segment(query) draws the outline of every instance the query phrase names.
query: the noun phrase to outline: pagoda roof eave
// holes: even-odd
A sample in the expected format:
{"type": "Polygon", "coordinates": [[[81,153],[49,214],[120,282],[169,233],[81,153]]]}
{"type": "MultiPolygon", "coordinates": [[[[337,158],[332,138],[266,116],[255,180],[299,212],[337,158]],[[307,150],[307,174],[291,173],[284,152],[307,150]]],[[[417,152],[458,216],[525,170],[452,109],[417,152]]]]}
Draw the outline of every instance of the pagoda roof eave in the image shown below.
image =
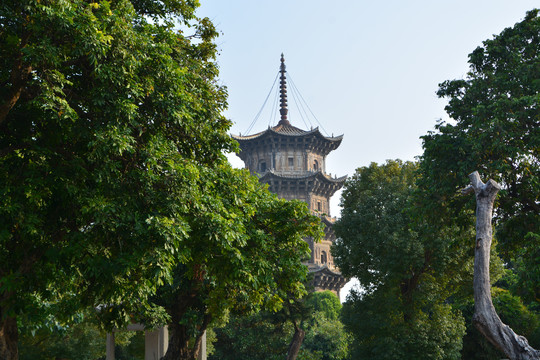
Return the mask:
{"type": "Polygon", "coordinates": [[[310,272],[313,274],[322,273],[333,276],[338,276],[342,277],[344,276],[340,273],[342,272],[337,272],[332,270],[325,265],[324,265],[317,269],[312,269],[310,272]]]}
{"type": "Polygon", "coordinates": [[[255,134],[244,136],[231,134],[232,138],[240,142],[250,141],[268,136],[274,135],[288,137],[304,137],[312,135],[316,136],[327,141],[334,142],[341,142],[343,138],[343,135],[329,137],[323,136],[318,127],[308,131],[297,128],[293,126],[287,126],[279,125],[275,127],[270,127],[263,131],[255,134]]]}
{"type": "Polygon", "coordinates": [[[297,175],[289,176],[277,173],[276,174],[273,170],[269,170],[263,174],[259,179],[262,181],[266,180],[270,178],[275,178],[285,180],[290,180],[292,179],[297,180],[302,179],[306,180],[311,179],[315,179],[320,180],[325,182],[327,181],[339,185],[343,185],[348,176],[347,175],[336,178],[327,177],[320,171],[309,173],[305,175],[297,175]]]}

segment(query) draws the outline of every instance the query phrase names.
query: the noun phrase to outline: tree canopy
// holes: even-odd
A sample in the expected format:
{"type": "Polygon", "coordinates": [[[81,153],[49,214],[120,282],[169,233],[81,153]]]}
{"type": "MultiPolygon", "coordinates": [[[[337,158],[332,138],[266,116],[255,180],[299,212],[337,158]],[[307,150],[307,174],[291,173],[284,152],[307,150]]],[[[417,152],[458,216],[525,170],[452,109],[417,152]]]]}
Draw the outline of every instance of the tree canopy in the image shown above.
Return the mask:
{"type": "MultiPolygon", "coordinates": [[[[287,356],[288,347],[295,330],[290,318],[285,309],[278,312],[263,311],[247,317],[240,317],[234,316],[226,326],[215,329],[216,333],[215,353],[208,358],[223,360],[262,360],[283,359],[287,356]]],[[[301,326],[305,332],[305,337],[297,356],[297,360],[342,360],[349,359],[349,347],[352,339],[340,320],[341,312],[341,305],[336,295],[329,291],[311,293],[302,299],[305,311],[301,326]]]]}
{"type": "Polygon", "coordinates": [[[373,163],[368,167],[359,168],[346,184],[342,196],[342,217],[336,222],[335,229],[339,241],[331,248],[336,262],[346,277],[357,277],[363,289],[352,291],[344,307],[344,323],[354,336],[352,353],[355,359],[459,359],[464,326],[462,317],[446,301],[460,279],[467,276],[467,268],[457,266],[463,253],[449,254],[452,242],[448,241],[452,229],[434,231],[421,221],[415,221],[415,187],[417,164],[395,160],[379,165],[373,163]],[[445,273],[450,270],[454,272],[451,276],[445,273]]]}
{"type": "Polygon", "coordinates": [[[110,327],[131,321],[133,316],[158,315],[167,322],[172,316],[159,310],[171,285],[191,286],[184,280],[202,279],[205,287],[203,306],[219,318],[229,307],[260,306],[279,307],[281,292],[303,293],[302,280],[305,270],[298,265],[308,248],[298,239],[307,234],[315,236],[319,225],[303,205],[278,201],[242,171],[229,169],[223,153],[237,148],[227,133],[231,123],[221,114],[226,106],[226,90],[217,84],[216,46],[213,41],[217,34],[210,20],[196,17],[197,0],[46,1],[22,0],[0,4],[0,206],[0,358],[17,359],[17,319],[36,323],[47,311],[68,319],[81,307],[100,308],[99,319],[110,327]],[[164,298],[159,303],[155,296],[159,287],[164,298]],[[283,244],[274,241],[283,235],[283,244]],[[242,285],[234,289],[232,282],[242,285]]]}
{"type": "Polygon", "coordinates": [[[462,208],[465,202],[470,203],[471,199],[456,198],[457,189],[466,187],[467,175],[477,170],[485,177],[489,177],[500,183],[503,188],[498,201],[496,219],[499,248],[507,259],[511,252],[527,244],[528,234],[540,233],[540,184],[537,179],[540,163],[540,114],[538,107],[540,84],[540,18],[536,9],[527,13],[523,21],[484,42],[469,55],[470,70],[465,79],[444,81],[440,86],[438,95],[449,100],[446,110],[452,119],[449,123],[442,122],[436,126],[436,131],[423,136],[424,150],[421,160],[423,187],[428,191],[436,189],[440,195],[431,197],[435,204],[445,203],[456,211],[462,208]]]}
{"type": "MultiPolygon", "coordinates": [[[[540,169],[540,113],[538,107],[540,79],[540,19],[538,10],[531,10],[520,22],[485,41],[469,55],[470,70],[464,79],[446,81],[439,85],[438,95],[448,99],[447,111],[452,121],[438,123],[435,131],[423,136],[424,152],[421,158],[419,184],[429,209],[426,214],[430,222],[437,221],[442,227],[451,224],[460,226],[473,223],[468,215],[474,207],[473,198],[460,196],[458,190],[465,187],[470,173],[478,170],[483,177],[495,179],[502,187],[495,204],[496,210],[494,216],[496,247],[492,247],[492,259],[499,254],[503,257],[507,271],[505,276],[492,291],[495,303],[507,291],[521,298],[528,308],[516,305],[514,319],[526,317],[537,319],[540,288],[538,253],[538,243],[540,228],[540,184],[537,179],[540,169]]],[[[518,325],[525,335],[532,335],[531,344],[537,347],[536,330],[518,325]]],[[[464,341],[469,341],[476,335],[470,328],[464,341]]],[[[475,345],[465,343],[465,354],[475,345]]],[[[494,351],[486,346],[486,355],[494,351]]],[[[509,323],[514,322],[502,313],[509,323]]],[[[464,246],[472,244],[472,237],[464,246]]],[[[471,312],[464,308],[466,314],[471,312]]]]}

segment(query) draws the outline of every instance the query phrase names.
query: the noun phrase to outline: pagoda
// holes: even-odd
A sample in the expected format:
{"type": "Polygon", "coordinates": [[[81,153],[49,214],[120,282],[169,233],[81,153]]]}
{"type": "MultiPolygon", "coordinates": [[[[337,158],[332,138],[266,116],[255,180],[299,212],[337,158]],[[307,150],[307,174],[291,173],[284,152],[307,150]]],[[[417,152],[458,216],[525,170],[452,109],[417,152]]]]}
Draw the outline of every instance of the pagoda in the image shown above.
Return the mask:
{"type": "Polygon", "coordinates": [[[311,248],[311,258],[306,264],[313,277],[313,284],[315,291],[330,290],[338,295],[346,281],[334,263],[330,248],[336,237],[332,228],[335,218],[330,217],[330,210],[329,201],[332,195],[343,186],[347,176],[332,177],[326,173],[326,156],[332,151],[338,148],[344,136],[330,137],[322,135],[318,128],[307,130],[303,130],[292,125],[288,119],[286,68],[284,58],[282,53],[280,69],[280,120],[277,125],[255,134],[243,136],[231,135],[240,144],[240,151],[238,155],[244,162],[248,170],[259,177],[260,182],[268,184],[269,190],[275,193],[280,197],[288,200],[295,199],[306,202],[311,212],[319,216],[325,225],[325,238],[319,242],[315,242],[311,239],[305,239],[311,248]]]}

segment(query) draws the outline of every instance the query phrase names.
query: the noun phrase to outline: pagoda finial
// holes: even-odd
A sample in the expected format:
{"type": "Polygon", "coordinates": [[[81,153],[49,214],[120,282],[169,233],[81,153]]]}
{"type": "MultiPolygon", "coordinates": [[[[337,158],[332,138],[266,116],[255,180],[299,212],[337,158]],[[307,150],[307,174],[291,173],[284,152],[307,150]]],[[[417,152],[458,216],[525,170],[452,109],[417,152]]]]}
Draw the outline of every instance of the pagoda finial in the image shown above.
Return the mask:
{"type": "Polygon", "coordinates": [[[290,125],[290,123],[287,119],[288,110],[287,103],[287,86],[285,73],[286,73],[285,59],[283,53],[281,54],[280,77],[280,110],[281,118],[278,125],[290,125]]]}

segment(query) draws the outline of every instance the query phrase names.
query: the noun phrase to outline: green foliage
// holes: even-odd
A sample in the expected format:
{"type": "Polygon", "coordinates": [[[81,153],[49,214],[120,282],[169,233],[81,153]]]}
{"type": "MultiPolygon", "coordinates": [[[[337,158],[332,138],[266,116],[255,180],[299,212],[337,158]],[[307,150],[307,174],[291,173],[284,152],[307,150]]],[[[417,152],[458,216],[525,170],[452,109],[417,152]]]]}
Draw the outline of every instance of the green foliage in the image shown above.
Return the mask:
{"type": "MultiPolygon", "coordinates": [[[[22,325],[20,329],[20,360],[74,359],[93,360],[105,356],[105,334],[97,325],[95,321],[95,317],[83,318],[81,317],[77,322],[69,326],[63,325],[51,318],[50,317],[45,325],[39,328],[22,325]]],[[[118,344],[122,344],[122,339],[119,339],[118,344]]]]}
{"type": "Polygon", "coordinates": [[[423,176],[422,187],[431,192],[429,196],[435,205],[457,212],[467,203],[472,209],[472,199],[464,199],[454,196],[457,190],[467,184],[469,173],[477,170],[486,178],[492,178],[503,186],[496,205],[497,236],[503,256],[508,260],[515,250],[529,245],[525,235],[529,233],[540,234],[539,202],[540,186],[538,179],[540,152],[540,113],[538,107],[540,68],[540,18],[536,9],[527,14],[524,20],[484,43],[469,55],[470,70],[465,79],[448,81],[441,84],[438,95],[449,99],[446,110],[454,122],[437,124],[436,131],[424,136],[424,152],[421,164],[423,176]]]}
{"type": "Polygon", "coordinates": [[[302,348],[297,359],[343,360],[348,359],[350,345],[352,341],[352,336],[346,331],[342,322],[337,318],[330,318],[326,317],[326,312],[321,311],[313,312],[311,324],[307,326],[306,334],[302,348]]]}
{"type": "MultiPolygon", "coordinates": [[[[539,337],[540,333],[540,316],[526,307],[518,296],[512,295],[509,291],[496,287],[492,288],[493,303],[498,314],[502,321],[513,329],[517,333],[527,338],[531,346],[538,348],[540,345],[539,337]]],[[[493,347],[476,329],[473,325],[471,320],[474,310],[474,304],[471,298],[463,303],[456,304],[460,309],[467,320],[467,331],[463,341],[462,359],[479,360],[486,359],[503,358],[505,355],[493,347]]]]}
{"type": "MultiPolygon", "coordinates": [[[[442,228],[452,226],[460,228],[471,227],[475,220],[469,218],[475,206],[473,197],[461,197],[458,190],[468,185],[468,175],[477,169],[484,177],[497,181],[503,187],[496,201],[494,217],[496,245],[492,250],[492,267],[501,254],[508,271],[500,282],[511,294],[497,294],[493,301],[499,303],[497,310],[507,314],[515,311],[515,315],[507,318],[508,323],[513,323],[513,319],[524,318],[524,313],[531,310],[537,317],[540,283],[538,253],[538,235],[540,231],[540,183],[538,175],[540,171],[540,112],[538,108],[540,88],[540,19],[538,10],[531,10],[521,22],[486,41],[469,55],[470,70],[465,79],[449,80],[440,84],[438,95],[448,99],[446,110],[453,121],[439,123],[434,131],[423,137],[424,151],[420,163],[420,174],[418,184],[421,191],[424,219],[442,228]],[[519,296],[528,308],[522,307],[515,296],[519,296]]],[[[468,328],[463,357],[484,359],[497,357],[490,346],[479,339],[475,330],[468,328]]],[[[522,324],[514,324],[533,339],[539,331],[523,328],[522,324]]],[[[473,235],[467,242],[455,238],[462,248],[472,246],[473,235]]],[[[466,308],[459,306],[468,319],[473,315],[466,308]]],[[[466,301],[464,296],[457,303],[466,301]]]]}
{"type": "Polygon", "coordinates": [[[185,217],[190,230],[183,251],[189,251],[189,255],[179,257],[173,275],[173,282],[160,287],[153,303],[165,308],[170,316],[169,327],[172,335],[181,335],[183,344],[200,334],[212,323],[222,321],[228,313],[245,314],[263,309],[273,311],[279,310],[289,297],[299,298],[306,293],[303,283],[306,279],[307,268],[300,262],[309,255],[309,248],[303,237],[319,238],[323,233],[319,218],[311,215],[305,203],[279,199],[246,170],[232,169],[228,164],[209,168],[200,173],[201,183],[196,205],[185,217]]]}
{"type": "Polygon", "coordinates": [[[404,312],[404,305],[394,289],[383,286],[370,294],[352,293],[344,305],[343,320],[346,327],[354,336],[351,352],[352,359],[460,359],[461,341],[465,328],[464,322],[460,313],[453,310],[449,304],[432,304],[416,311],[412,314],[404,312]]]}
{"type": "Polygon", "coordinates": [[[510,288],[514,293],[519,295],[523,300],[535,307],[538,312],[540,309],[540,266],[537,265],[540,264],[540,235],[531,233],[529,233],[525,238],[528,244],[525,248],[517,249],[511,264],[512,270],[517,278],[510,288]]]}
{"type": "Polygon", "coordinates": [[[414,184],[416,165],[410,162],[390,161],[381,166],[373,163],[368,167],[361,168],[347,181],[342,196],[341,207],[343,207],[341,219],[336,222],[334,228],[340,241],[332,248],[332,253],[344,276],[349,277],[357,277],[362,285],[370,292],[382,283],[399,280],[406,272],[421,268],[423,263],[423,245],[418,241],[415,233],[408,230],[410,220],[404,212],[409,198],[410,190],[414,184]]]}
{"type": "MultiPolygon", "coordinates": [[[[230,359],[261,360],[285,358],[294,332],[294,328],[289,316],[283,310],[277,313],[263,312],[243,317],[232,317],[230,322],[222,328],[216,329],[217,339],[215,346],[215,354],[208,358],[224,360],[230,359]]],[[[341,305],[337,296],[328,291],[311,293],[304,299],[303,308],[307,310],[302,322],[302,326],[306,332],[305,338],[297,360],[348,360],[349,346],[352,339],[339,319],[341,311],[341,305]]]]}
{"type": "MultiPolygon", "coordinates": [[[[62,325],[51,317],[44,327],[37,328],[23,324],[20,328],[20,335],[19,348],[20,354],[19,359],[26,360],[80,359],[89,360],[104,359],[106,354],[106,346],[105,342],[106,334],[99,326],[95,314],[89,314],[79,318],[77,322],[69,325],[62,325]]],[[[121,331],[115,333],[115,359],[120,360],[144,360],[144,332],[121,331]]]]}
{"type": "Polygon", "coordinates": [[[326,319],[333,320],[337,320],[340,318],[340,314],[342,307],[338,297],[335,294],[328,290],[324,291],[316,292],[310,294],[305,300],[306,305],[310,308],[313,312],[318,313],[326,319]]]}
{"type": "Polygon", "coordinates": [[[281,360],[286,357],[288,343],[294,331],[291,323],[274,323],[270,313],[259,313],[245,317],[232,317],[225,327],[216,329],[217,340],[215,344],[215,353],[209,357],[209,359],[230,360],[281,360]]]}
{"type": "Polygon", "coordinates": [[[185,327],[182,339],[198,334],[213,321],[219,321],[231,310],[239,313],[262,309],[279,310],[286,295],[299,297],[306,292],[302,283],[307,271],[300,261],[309,251],[302,237],[319,237],[320,221],[310,214],[304,203],[279,201],[246,172],[229,168],[223,153],[237,148],[227,132],[232,123],[221,115],[226,106],[226,90],[217,85],[216,47],[213,41],[217,34],[210,20],[196,17],[197,0],[46,1],[25,0],[1,4],[0,12],[0,159],[0,321],[18,316],[37,323],[49,313],[66,322],[82,308],[99,306],[99,321],[108,327],[120,327],[135,319],[152,326],[169,322],[173,339],[178,340],[178,327],[185,327]],[[175,30],[175,22],[180,22],[182,31],[175,30]],[[49,310],[40,304],[52,304],[49,310]]]}
{"type": "MultiPolygon", "coordinates": [[[[183,249],[190,229],[184,216],[196,205],[201,167],[225,161],[222,152],[234,148],[227,131],[231,123],[220,114],[226,105],[226,91],[216,85],[215,45],[211,41],[217,35],[210,22],[193,16],[196,1],[68,1],[25,1],[3,3],[0,18],[2,42],[0,49],[0,180],[0,308],[3,317],[19,315],[36,306],[34,299],[58,301],[60,288],[63,294],[77,294],[81,304],[74,307],[102,304],[123,304],[119,307],[110,307],[108,320],[117,325],[129,320],[129,314],[135,311],[124,299],[137,299],[143,304],[160,284],[170,280],[179,249],[183,249]],[[173,30],[172,16],[179,16],[194,32],[194,38],[173,30]]],[[[179,256],[189,257],[185,250],[179,256]]]]}
{"type": "Polygon", "coordinates": [[[380,359],[458,359],[461,346],[461,337],[465,330],[462,317],[447,304],[448,298],[470,274],[465,250],[452,252],[454,244],[449,240],[459,232],[451,227],[435,229],[418,217],[416,178],[417,164],[395,160],[379,165],[373,163],[368,167],[359,168],[353,177],[347,181],[342,197],[343,214],[334,227],[339,240],[332,249],[336,263],[346,277],[357,277],[363,288],[362,292],[353,292],[344,308],[343,322],[354,336],[353,349],[353,358],[380,359]],[[453,271],[452,275],[447,275],[446,271],[453,271]]]}

